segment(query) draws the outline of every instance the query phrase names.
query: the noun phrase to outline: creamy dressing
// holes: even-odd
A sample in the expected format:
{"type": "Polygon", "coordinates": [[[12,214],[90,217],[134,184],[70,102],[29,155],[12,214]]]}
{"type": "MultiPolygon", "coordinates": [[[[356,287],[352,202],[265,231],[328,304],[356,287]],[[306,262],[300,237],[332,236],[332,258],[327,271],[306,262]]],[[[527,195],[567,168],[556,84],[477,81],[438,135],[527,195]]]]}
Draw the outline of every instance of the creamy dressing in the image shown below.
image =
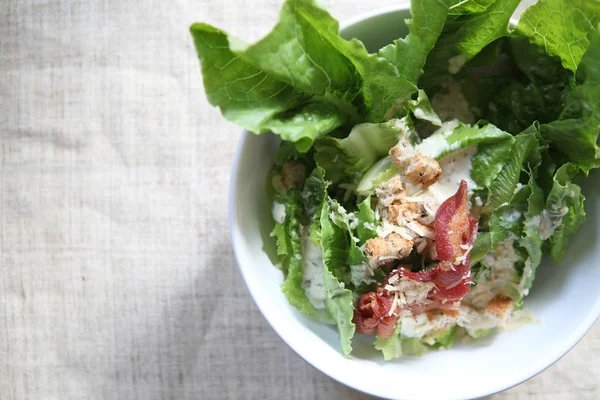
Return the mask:
{"type": "Polygon", "coordinates": [[[564,216],[568,213],[568,207],[563,207],[558,209],[558,213],[554,212],[553,213],[552,217],[548,211],[549,210],[543,210],[540,220],[539,229],[540,227],[540,236],[543,241],[551,237],[559,226],[562,224],[562,220],[564,216]]]}
{"type": "Polygon", "coordinates": [[[418,152],[433,158],[437,158],[442,154],[457,149],[460,144],[458,143],[451,145],[446,141],[446,137],[450,135],[454,128],[458,127],[460,122],[457,118],[443,123],[441,127],[430,136],[422,141],[416,148],[418,152]]]}
{"type": "Polygon", "coordinates": [[[481,261],[482,266],[486,268],[485,272],[481,274],[476,285],[472,287],[462,302],[477,309],[484,309],[497,294],[504,294],[505,290],[518,285],[518,277],[515,270],[515,263],[522,260],[520,256],[514,251],[514,244],[515,238],[511,237],[497,245],[495,251],[486,254],[481,261]]]}
{"type": "MultiPolygon", "coordinates": [[[[472,124],[475,122],[475,118],[473,114],[470,110],[469,104],[462,92],[459,84],[453,81],[449,81],[444,84],[448,92],[445,93],[439,92],[435,94],[432,100],[432,107],[442,120],[445,121],[456,118],[465,123],[472,124]]],[[[462,67],[459,62],[453,64],[457,67],[462,67]]],[[[460,61],[458,59],[454,61],[460,61]]]]}
{"type": "Polygon", "coordinates": [[[448,63],[449,64],[448,71],[449,72],[454,75],[458,73],[460,71],[467,61],[465,56],[461,54],[456,56],[449,58],[448,63]]]}
{"type": "Polygon", "coordinates": [[[272,210],[272,216],[275,221],[279,223],[283,223],[285,220],[286,216],[286,212],[285,205],[277,202],[276,201],[273,203],[272,210]]]}
{"type": "Polygon", "coordinates": [[[314,245],[308,236],[304,236],[302,241],[303,277],[303,281],[302,285],[309,302],[317,309],[324,309],[326,296],[324,285],[324,267],[322,257],[322,252],[319,246],[314,245]]]}
{"type": "Polygon", "coordinates": [[[444,200],[455,194],[462,180],[466,181],[468,190],[471,191],[478,185],[472,179],[470,175],[472,164],[472,159],[477,150],[477,146],[473,145],[460,151],[451,154],[439,160],[439,164],[442,170],[442,174],[436,183],[427,188],[436,198],[444,200]]]}
{"type": "Polygon", "coordinates": [[[373,278],[374,272],[371,266],[367,263],[362,263],[364,264],[350,266],[351,270],[351,278],[352,282],[356,287],[364,283],[368,284],[371,283],[376,282],[373,278]]]}

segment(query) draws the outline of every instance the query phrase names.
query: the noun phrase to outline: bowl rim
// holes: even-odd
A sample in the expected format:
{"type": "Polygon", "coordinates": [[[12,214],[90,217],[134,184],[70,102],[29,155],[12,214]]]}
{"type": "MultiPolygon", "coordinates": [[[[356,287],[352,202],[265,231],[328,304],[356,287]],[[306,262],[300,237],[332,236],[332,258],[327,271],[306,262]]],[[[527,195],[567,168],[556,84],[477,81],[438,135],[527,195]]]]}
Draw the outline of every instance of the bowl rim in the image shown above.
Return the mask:
{"type": "MultiPolygon", "coordinates": [[[[235,200],[238,194],[238,182],[242,175],[239,168],[244,148],[247,142],[254,134],[244,129],[236,147],[230,176],[228,202],[228,214],[230,233],[234,255],[245,284],[254,302],[271,327],[283,341],[287,345],[302,359],[312,367],[338,382],[357,391],[373,396],[384,398],[393,398],[376,394],[352,381],[345,380],[343,376],[337,373],[334,367],[318,362],[319,356],[315,357],[305,350],[296,342],[277,324],[272,315],[265,313],[263,303],[260,298],[255,292],[256,288],[250,281],[248,268],[244,267],[246,263],[239,253],[240,243],[243,237],[238,221],[235,205],[235,200]]],[[[477,398],[490,395],[504,391],[520,384],[536,376],[554,364],[570,351],[585,335],[600,317],[600,302],[597,302],[579,325],[577,330],[572,332],[568,341],[564,341],[562,346],[556,346],[554,352],[548,352],[548,357],[538,361],[528,373],[516,378],[512,381],[495,387],[487,386],[491,389],[469,394],[477,398]]],[[[368,19],[390,13],[410,10],[410,0],[404,0],[399,4],[377,8],[357,15],[345,20],[340,23],[340,31],[368,19]]],[[[510,18],[510,25],[514,27],[518,23],[518,18],[510,18]]],[[[394,395],[393,399],[404,399],[394,395]]],[[[455,396],[448,396],[448,398],[455,398],[455,396]]]]}

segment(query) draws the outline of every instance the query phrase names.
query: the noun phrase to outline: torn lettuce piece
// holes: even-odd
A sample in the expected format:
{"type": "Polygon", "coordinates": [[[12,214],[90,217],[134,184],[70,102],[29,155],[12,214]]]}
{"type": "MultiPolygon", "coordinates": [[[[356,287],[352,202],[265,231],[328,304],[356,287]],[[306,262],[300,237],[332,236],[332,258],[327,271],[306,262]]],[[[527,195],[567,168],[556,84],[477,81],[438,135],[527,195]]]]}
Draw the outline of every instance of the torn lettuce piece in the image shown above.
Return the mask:
{"type": "Polygon", "coordinates": [[[396,40],[391,44],[383,48],[379,52],[379,56],[386,59],[397,68],[399,72],[411,82],[416,85],[420,77],[423,73],[423,67],[429,53],[437,42],[445,23],[448,12],[450,0],[424,0],[418,3],[414,2],[411,3],[411,18],[405,22],[409,32],[406,38],[396,40]]]}
{"type": "Polygon", "coordinates": [[[565,107],[558,120],[540,126],[540,130],[542,135],[556,151],[564,154],[568,160],[586,173],[591,169],[600,166],[600,149],[597,144],[598,136],[600,132],[600,116],[597,111],[600,107],[600,34],[595,30],[591,36],[591,43],[577,68],[576,80],[577,84],[567,97],[565,107]]]}
{"type": "MultiPolygon", "coordinates": [[[[313,219],[315,215],[320,215],[321,209],[327,197],[327,183],[324,178],[325,172],[322,168],[318,167],[311,172],[309,177],[305,181],[301,196],[305,212],[308,218],[313,219]]],[[[312,229],[316,232],[319,229],[312,229]]]]}
{"type": "Polygon", "coordinates": [[[475,1],[469,0],[452,0],[449,9],[449,14],[453,15],[476,14],[484,12],[489,6],[493,4],[496,0],[479,0],[475,1]]]}
{"type": "MultiPolygon", "coordinates": [[[[350,272],[350,277],[349,281],[356,287],[365,284],[369,284],[374,282],[373,278],[374,272],[370,265],[367,256],[358,244],[362,241],[355,234],[362,222],[358,219],[357,214],[349,213],[335,200],[330,200],[329,205],[330,212],[329,217],[333,223],[339,229],[346,235],[347,241],[347,257],[346,264],[350,272]]],[[[371,237],[375,234],[373,230],[375,222],[375,217],[373,212],[368,213],[363,206],[363,212],[371,222],[366,222],[374,225],[372,226],[367,226],[363,233],[365,235],[371,237]]]]}
{"type": "Polygon", "coordinates": [[[352,350],[351,341],[355,331],[355,324],[352,322],[354,309],[352,290],[346,289],[344,284],[337,280],[328,268],[324,263],[324,283],[326,298],[325,302],[328,312],[335,319],[340,338],[341,348],[344,355],[348,357],[352,350]]]}
{"type": "Polygon", "coordinates": [[[569,237],[573,235],[584,221],[586,216],[583,203],[585,199],[581,192],[581,188],[571,180],[577,175],[577,168],[571,164],[565,164],[557,170],[553,180],[554,184],[546,201],[545,208],[541,217],[539,232],[544,240],[549,238],[550,244],[550,253],[555,261],[560,261],[564,255],[568,242],[569,237]]]}
{"type": "Polygon", "coordinates": [[[442,348],[447,349],[451,348],[454,342],[458,329],[458,325],[455,324],[448,327],[439,333],[434,339],[434,344],[427,346],[434,349],[440,349],[442,348]]]}
{"type": "Polygon", "coordinates": [[[511,201],[519,184],[522,171],[529,165],[535,169],[541,162],[541,145],[537,138],[538,134],[536,126],[532,126],[527,130],[516,136],[507,162],[503,168],[489,185],[489,193],[485,208],[489,213],[502,205],[511,201]]]}
{"type": "Polygon", "coordinates": [[[516,33],[526,36],[531,42],[544,49],[549,56],[556,56],[560,58],[565,69],[575,72],[584,54],[590,45],[590,36],[600,22],[600,5],[597,1],[577,0],[540,0],[524,11],[516,28],[516,33]]]}
{"type": "Polygon", "coordinates": [[[429,122],[433,125],[438,127],[442,126],[442,122],[440,118],[433,108],[431,103],[424,90],[419,90],[417,99],[406,102],[406,108],[410,110],[416,119],[429,122]]]}
{"type": "Polygon", "coordinates": [[[524,215],[528,209],[527,203],[528,199],[531,194],[531,186],[518,184],[513,194],[509,202],[501,205],[492,212],[489,224],[490,242],[492,248],[494,248],[500,243],[512,236],[520,237],[523,227],[524,215]]]}
{"type": "Polygon", "coordinates": [[[360,124],[354,127],[348,137],[341,139],[330,137],[323,137],[315,143],[316,152],[315,157],[317,164],[325,169],[327,175],[327,179],[336,182],[348,177],[359,178],[374,164],[380,159],[388,154],[389,150],[398,142],[400,138],[412,132],[410,120],[406,118],[401,119],[394,119],[382,124],[360,124]]]}
{"type": "MultiPolygon", "coordinates": [[[[535,276],[536,269],[540,265],[542,258],[542,248],[543,240],[540,234],[540,223],[544,206],[544,194],[541,188],[537,184],[532,173],[530,173],[530,178],[528,184],[530,190],[530,194],[527,200],[528,209],[524,215],[524,219],[522,233],[519,243],[526,251],[527,253],[521,279],[520,286],[521,295],[526,295],[531,287],[535,276]]],[[[522,303],[522,297],[517,303],[522,303]]]]}
{"type": "Polygon", "coordinates": [[[400,169],[393,164],[387,156],[374,164],[362,177],[357,186],[356,192],[362,196],[368,196],[372,194],[378,186],[400,172],[400,169]]]}
{"type": "Polygon", "coordinates": [[[377,237],[377,228],[380,223],[374,211],[371,206],[371,197],[367,196],[362,202],[358,204],[358,210],[354,213],[357,223],[356,230],[359,243],[364,244],[369,239],[377,237]]]}
{"type": "Polygon", "coordinates": [[[347,281],[349,252],[349,242],[347,233],[335,223],[331,216],[337,211],[331,207],[332,200],[326,199],[323,205],[320,218],[321,227],[320,242],[322,252],[324,285],[325,291],[325,304],[329,313],[336,321],[338,328],[342,350],[346,357],[351,351],[351,339],[356,328],[352,322],[354,308],[352,292],[346,288],[343,282],[347,281]]]}
{"type": "Polygon", "coordinates": [[[446,21],[442,33],[427,58],[424,69],[424,73],[419,82],[419,87],[424,89],[431,96],[436,92],[444,80],[460,71],[466,62],[470,60],[489,44],[500,38],[509,35],[508,23],[520,0],[497,0],[481,13],[450,17],[446,21]]]}
{"type": "Polygon", "coordinates": [[[321,212],[320,219],[321,228],[320,235],[320,242],[324,264],[337,280],[345,283],[349,282],[349,274],[348,261],[350,242],[349,236],[345,229],[339,226],[333,218],[340,217],[332,206],[333,200],[327,198],[324,202],[321,212]]]}
{"type": "Polygon", "coordinates": [[[492,250],[491,240],[491,236],[490,232],[479,232],[476,240],[471,251],[471,265],[475,265],[482,260],[485,255],[492,250]]]}
{"type": "Polygon", "coordinates": [[[337,21],[326,11],[310,0],[303,1],[285,1],[281,9],[278,23],[268,35],[255,44],[249,45],[229,40],[235,54],[275,78],[308,94],[324,96],[328,91],[351,105],[359,94],[361,81],[359,72],[344,52],[353,44],[342,39],[339,35],[339,26],[337,21]]]}
{"type": "Polygon", "coordinates": [[[402,353],[407,355],[411,355],[420,356],[424,355],[428,350],[427,346],[421,342],[418,338],[414,337],[408,338],[402,338],[402,353]]]}
{"type": "Polygon", "coordinates": [[[486,188],[490,186],[492,182],[505,167],[509,159],[514,142],[512,135],[511,138],[500,142],[495,143],[478,145],[477,152],[472,159],[471,178],[481,187],[486,188]]]}
{"type": "Polygon", "coordinates": [[[402,339],[400,334],[401,328],[399,323],[392,335],[387,338],[376,337],[374,344],[375,348],[383,353],[384,360],[387,361],[398,358],[403,354],[402,347],[402,339]]]}
{"type": "Polygon", "coordinates": [[[349,116],[340,111],[337,102],[328,102],[325,97],[311,100],[311,96],[283,82],[230,51],[228,35],[219,29],[203,23],[195,23],[190,29],[201,65],[205,91],[211,105],[219,107],[225,118],[257,134],[270,131],[280,135],[283,140],[298,142],[301,150],[306,151],[316,138],[349,121],[349,116]]]}
{"type": "Polygon", "coordinates": [[[467,148],[473,145],[481,145],[513,140],[513,136],[490,124],[482,126],[465,124],[451,121],[444,124],[441,129],[422,141],[417,147],[417,151],[436,159],[439,159],[455,151],[467,148]]]}
{"type": "Polygon", "coordinates": [[[285,212],[283,220],[277,221],[274,231],[271,235],[275,237],[277,241],[277,250],[282,270],[287,271],[286,277],[281,286],[282,291],[290,303],[303,312],[309,314],[313,314],[315,309],[306,295],[303,285],[304,279],[304,273],[302,239],[302,227],[301,223],[303,216],[303,210],[301,196],[299,191],[295,189],[290,189],[286,194],[275,198],[276,203],[284,206],[285,212]]]}
{"type": "Polygon", "coordinates": [[[235,53],[280,80],[308,94],[319,96],[330,94],[341,101],[342,109],[346,109],[356,123],[359,119],[355,105],[363,112],[367,121],[381,122],[390,109],[397,103],[407,101],[417,90],[415,82],[409,79],[387,60],[374,54],[369,54],[362,43],[355,39],[347,41],[339,37],[339,24],[331,15],[311,0],[298,1],[288,0],[284,4],[280,13],[280,21],[270,34],[254,45],[235,45],[235,53]]]}

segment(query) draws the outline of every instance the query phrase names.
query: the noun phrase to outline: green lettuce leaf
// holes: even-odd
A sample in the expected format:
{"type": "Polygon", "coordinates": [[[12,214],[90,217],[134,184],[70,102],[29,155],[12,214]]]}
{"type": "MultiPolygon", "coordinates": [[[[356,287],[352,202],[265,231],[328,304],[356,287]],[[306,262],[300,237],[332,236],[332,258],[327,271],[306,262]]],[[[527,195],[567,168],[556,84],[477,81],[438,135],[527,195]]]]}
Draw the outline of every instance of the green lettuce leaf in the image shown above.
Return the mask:
{"type": "Polygon", "coordinates": [[[358,210],[354,213],[357,223],[356,231],[357,233],[357,237],[361,243],[365,243],[369,239],[377,237],[377,233],[376,230],[379,225],[379,221],[376,216],[371,206],[371,197],[369,196],[358,205],[358,210]]]}
{"type": "Polygon", "coordinates": [[[321,211],[320,220],[321,230],[320,235],[323,258],[323,263],[339,282],[349,282],[348,253],[350,244],[350,240],[346,231],[335,223],[330,216],[336,211],[332,208],[333,200],[327,199],[324,203],[321,211]]]}
{"type": "Polygon", "coordinates": [[[516,28],[516,32],[528,37],[531,42],[544,49],[548,55],[560,57],[562,64],[565,68],[575,72],[584,54],[590,45],[590,36],[600,22],[600,3],[596,1],[580,0],[540,0],[529,8],[521,15],[520,20],[516,28]]]}
{"type": "Polygon", "coordinates": [[[447,19],[442,34],[427,58],[424,69],[424,73],[419,82],[419,87],[423,88],[430,95],[436,92],[442,82],[452,75],[458,73],[464,64],[473,58],[488,45],[500,38],[508,35],[508,23],[520,0],[497,0],[486,8],[482,13],[465,15],[447,19]]]}
{"type": "Polygon", "coordinates": [[[493,4],[496,0],[452,0],[451,5],[449,8],[449,14],[453,15],[476,14],[484,12],[489,6],[493,4]]]}
{"type": "Polygon", "coordinates": [[[383,48],[379,51],[379,55],[391,62],[406,79],[416,85],[420,77],[423,73],[423,67],[429,53],[433,48],[437,41],[442,31],[448,12],[449,0],[423,0],[423,1],[411,3],[411,19],[406,21],[406,25],[408,29],[409,33],[406,38],[396,40],[391,44],[383,48]]]}
{"type": "Polygon", "coordinates": [[[573,235],[584,221],[586,216],[583,203],[585,199],[581,192],[581,188],[576,184],[571,181],[577,174],[577,168],[571,164],[564,164],[557,171],[554,177],[554,184],[546,201],[546,207],[542,216],[541,231],[545,240],[551,232],[550,241],[550,253],[556,261],[560,261],[564,255],[568,242],[569,237],[573,235]]]}
{"type": "Polygon", "coordinates": [[[271,235],[275,237],[277,241],[277,251],[282,269],[288,271],[285,280],[280,287],[282,291],[290,303],[306,314],[312,314],[316,311],[308,299],[303,288],[303,271],[302,254],[301,224],[303,216],[303,209],[300,191],[296,189],[290,189],[285,195],[276,197],[275,201],[285,207],[285,218],[283,222],[276,221],[275,229],[271,235]]]}
{"type": "Polygon", "coordinates": [[[527,201],[528,210],[524,215],[523,229],[521,239],[518,243],[527,251],[527,257],[522,275],[521,287],[527,291],[531,287],[535,276],[536,268],[540,265],[542,258],[542,247],[543,241],[540,235],[540,221],[544,207],[544,195],[543,191],[537,184],[532,173],[531,173],[528,185],[530,189],[530,195],[527,201]]]}
{"type": "Polygon", "coordinates": [[[248,45],[235,41],[232,46],[235,53],[261,70],[285,83],[311,95],[324,95],[329,91],[350,105],[360,93],[361,77],[354,65],[343,51],[352,46],[359,46],[358,42],[350,43],[340,38],[338,22],[326,11],[309,0],[298,1],[291,0],[284,3],[280,12],[280,21],[267,36],[253,45],[248,45]]]}
{"type": "Polygon", "coordinates": [[[411,130],[406,119],[399,120],[394,119],[385,123],[379,124],[360,124],[354,127],[348,137],[341,139],[330,137],[324,137],[315,143],[316,152],[315,157],[317,164],[325,169],[327,175],[327,179],[336,182],[347,177],[359,178],[374,164],[389,152],[390,148],[394,146],[402,136],[411,130]]]}
{"type": "Polygon", "coordinates": [[[394,332],[390,337],[386,338],[376,337],[374,344],[375,348],[383,353],[384,360],[387,361],[398,358],[402,355],[402,339],[400,334],[401,328],[399,323],[394,332]]]}
{"type": "Polygon", "coordinates": [[[429,346],[430,348],[437,349],[443,348],[447,349],[451,348],[454,342],[458,329],[458,325],[452,325],[444,330],[439,334],[435,338],[435,343],[429,346]]]}
{"type": "Polygon", "coordinates": [[[350,117],[341,113],[334,102],[327,102],[326,97],[315,99],[295,88],[280,81],[275,77],[256,67],[231,51],[227,34],[207,24],[196,23],[190,29],[201,65],[206,95],[211,105],[219,107],[225,118],[255,133],[273,132],[280,135],[285,140],[299,143],[299,148],[305,152],[316,138],[344,124],[350,117]]]}
{"type": "Polygon", "coordinates": [[[566,155],[568,160],[587,173],[590,169],[600,166],[600,149],[597,144],[598,136],[600,132],[600,116],[597,111],[600,107],[600,34],[596,31],[592,34],[591,43],[588,50],[583,57],[577,69],[577,85],[567,96],[566,105],[559,119],[540,127],[542,135],[554,149],[566,155]]]}
{"type": "Polygon", "coordinates": [[[515,137],[515,141],[512,146],[508,161],[505,166],[490,184],[489,189],[489,193],[485,208],[489,211],[495,210],[503,204],[510,202],[520,181],[521,174],[529,164],[533,167],[537,167],[541,161],[540,148],[540,144],[537,138],[538,134],[536,126],[532,126],[529,130],[520,134],[515,137]]]}
{"type": "Polygon", "coordinates": [[[494,126],[490,124],[482,126],[459,123],[457,127],[444,131],[440,131],[423,140],[417,147],[418,151],[431,157],[437,159],[441,158],[456,151],[475,145],[489,144],[494,143],[513,140],[512,135],[502,131],[494,126]]]}
{"type": "Polygon", "coordinates": [[[471,253],[471,265],[474,265],[481,261],[486,254],[491,251],[492,247],[491,242],[491,236],[490,232],[479,232],[476,240],[473,246],[471,253]]]}
{"type": "Polygon", "coordinates": [[[327,198],[323,205],[320,218],[321,227],[320,242],[322,251],[324,272],[325,304],[330,315],[335,319],[338,329],[342,350],[346,357],[351,351],[351,339],[356,328],[352,322],[354,308],[352,291],[346,289],[343,282],[347,280],[348,273],[349,243],[348,234],[331,219],[331,215],[337,211],[331,206],[335,202],[327,198]]]}
{"type": "Polygon", "coordinates": [[[402,353],[408,355],[422,356],[429,350],[419,339],[415,337],[409,338],[402,338],[402,353]]]}
{"type": "Polygon", "coordinates": [[[338,280],[331,272],[325,263],[324,268],[324,284],[326,297],[325,304],[330,315],[335,319],[338,330],[342,351],[347,358],[352,350],[351,341],[355,331],[355,326],[352,321],[354,312],[353,295],[351,291],[345,288],[345,285],[338,280]]]}
{"type": "Polygon", "coordinates": [[[512,138],[496,143],[479,145],[477,151],[473,157],[471,169],[471,178],[481,187],[487,188],[498,175],[503,170],[509,159],[514,142],[514,138],[512,138]]]}
{"type": "Polygon", "coordinates": [[[380,184],[390,179],[391,177],[400,172],[400,169],[395,166],[387,156],[377,162],[370,168],[367,171],[362,177],[359,182],[356,190],[359,195],[364,196],[370,196],[380,184]]]}

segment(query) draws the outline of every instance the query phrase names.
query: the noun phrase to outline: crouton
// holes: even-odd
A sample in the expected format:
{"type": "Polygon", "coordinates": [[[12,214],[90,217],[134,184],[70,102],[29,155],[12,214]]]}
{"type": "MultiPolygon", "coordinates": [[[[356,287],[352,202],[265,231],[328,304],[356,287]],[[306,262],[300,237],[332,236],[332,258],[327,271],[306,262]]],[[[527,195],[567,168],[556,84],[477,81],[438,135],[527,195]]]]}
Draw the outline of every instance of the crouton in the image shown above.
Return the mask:
{"type": "Polygon", "coordinates": [[[283,184],[286,189],[296,184],[303,183],[305,179],[305,169],[304,165],[298,162],[288,161],[282,165],[282,178],[283,184]]]}
{"type": "Polygon", "coordinates": [[[407,257],[412,250],[413,245],[413,241],[404,238],[396,233],[392,233],[384,238],[375,238],[367,240],[365,249],[371,265],[375,267],[393,260],[399,260],[407,257]]]}
{"type": "Polygon", "coordinates": [[[416,184],[421,184],[425,187],[430,186],[437,181],[442,172],[438,162],[434,159],[417,152],[412,145],[405,140],[403,140],[391,149],[389,154],[391,159],[395,166],[402,168],[407,179],[416,184]]]}

